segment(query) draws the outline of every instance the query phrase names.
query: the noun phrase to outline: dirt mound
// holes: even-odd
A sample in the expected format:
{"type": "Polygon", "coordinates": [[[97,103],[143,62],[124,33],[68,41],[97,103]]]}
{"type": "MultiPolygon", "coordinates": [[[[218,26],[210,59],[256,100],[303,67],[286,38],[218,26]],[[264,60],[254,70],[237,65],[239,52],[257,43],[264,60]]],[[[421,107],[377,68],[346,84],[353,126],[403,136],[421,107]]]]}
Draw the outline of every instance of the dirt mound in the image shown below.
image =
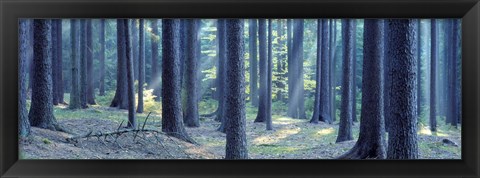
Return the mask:
{"type": "MultiPolygon", "coordinates": [[[[34,127],[30,138],[23,140],[20,144],[22,157],[26,159],[213,159],[217,157],[208,151],[203,147],[199,145],[195,145],[161,134],[157,134],[150,132],[142,132],[138,133],[130,132],[115,136],[82,138],[70,143],[65,139],[78,135],[89,133],[104,133],[116,131],[121,124],[113,121],[100,119],[67,119],[59,122],[66,128],[74,133],[74,135],[34,127]]],[[[150,129],[159,129],[151,127],[150,129]]]]}

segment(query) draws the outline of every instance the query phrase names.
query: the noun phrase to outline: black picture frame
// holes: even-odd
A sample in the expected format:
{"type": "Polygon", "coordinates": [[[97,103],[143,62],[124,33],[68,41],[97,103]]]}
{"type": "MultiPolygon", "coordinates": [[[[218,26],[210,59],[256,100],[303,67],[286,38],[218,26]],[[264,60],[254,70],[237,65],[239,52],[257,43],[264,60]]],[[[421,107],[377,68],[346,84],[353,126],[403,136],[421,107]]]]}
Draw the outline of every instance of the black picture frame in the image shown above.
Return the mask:
{"type": "Polygon", "coordinates": [[[143,177],[147,176],[162,177],[319,177],[461,177],[479,177],[479,111],[479,88],[480,10],[479,0],[297,0],[161,0],[157,1],[149,0],[31,0],[0,0],[0,47],[0,177],[107,177],[143,177]],[[172,18],[180,18],[354,18],[462,18],[462,110],[463,114],[462,135],[462,160],[287,160],[237,160],[233,161],[221,160],[18,160],[18,139],[17,128],[18,108],[17,104],[18,90],[18,18],[172,18]]]}

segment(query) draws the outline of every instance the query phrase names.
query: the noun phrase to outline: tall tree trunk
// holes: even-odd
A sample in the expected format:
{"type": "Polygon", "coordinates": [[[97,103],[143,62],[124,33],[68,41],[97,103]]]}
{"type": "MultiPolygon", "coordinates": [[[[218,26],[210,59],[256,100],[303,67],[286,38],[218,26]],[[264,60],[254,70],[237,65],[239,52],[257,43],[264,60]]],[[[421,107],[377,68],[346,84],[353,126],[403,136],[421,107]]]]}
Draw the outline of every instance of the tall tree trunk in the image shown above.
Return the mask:
{"type": "Polygon", "coordinates": [[[353,76],[353,67],[354,49],[353,49],[355,41],[354,27],[354,23],[352,19],[342,19],[342,31],[343,45],[342,43],[343,51],[343,71],[342,89],[341,104],[340,121],[338,134],[336,142],[341,142],[351,140],[353,140],[352,131],[352,110],[353,98],[352,94],[353,76]]]}
{"type": "Polygon", "coordinates": [[[453,96],[452,95],[453,86],[452,75],[452,68],[453,70],[452,64],[453,54],[452,56],[453,42],[453,24],[452,19],[447,19],[446,22],[446,40],[447,46],[446,51],[446,58],[445,62],[446,64],[446,68],[445,68],[447,73],[446,82],[445,82],[447,87],[446,92],[447,97],[446,98],[446,103],[447,101],[446,108],[446,124],[453,124],[452,121],[454,116],[453,113],[453,108],[451,107],[454,107],[452,100],[453,96]]]}
{"type": "Polygon", "coordinates": [[[294,118],[296,117],[296,112],[295,105],[296,101],[293,95],[294,95],[294,90],[295,66],[295,62],[292,55],[293,51],[292,44],[292,19],[287,19],[287,61],[288,69],[287,73],[288,81],[287,79],[288,89],[288,107],[287,116],[294,118]]]}
{"type": "Polygon", "coordinates": [[[53,105],[58,105],[58,95],[56,95],[58,87],[57,86],[57,78],[58,68],[57,63],[58,65],[57,51],[58,49],[57,44],[58,46],[57,39],[57,32],[58,34],[57,28],[57,24],[55,21],[57,20],[51,20],[51,34],[48,34],[52,36],[50,37],[52,46],[51,49],[51,59],[50,57],[52,68],[51,76],[52,78],[52,101],[53,105]]]}
{"type": "Polygon", "coordinates": [[[438,50],[437,43],[437,27],[436,20],[432,18],[431,23],[431,68],[430,73],[431,77],[430,90],[430,130],[433,132],[437,131],[436,130],[436,117],[437,113],[436,108],[437,110],[436,95],[437,92],[436,87],[436,80],[437,72],[436,74],[437,57],[438,50]]]}
{"type": "Polygon", "coordinates": [[[422,89],[421,74],[421,68],[422,64],[421,53],[421,46],[422,48],[421,37],[422,33],[421,32],[421,20],[419,19],[417,19],[417,39],[416,43],[417,49],[415,55],[416,53],[417,61],[417,104],[416,102],[418,113],[418,117],[420,117],[423,111],[422,107],[421,106],[421,101],[423,97],[421,87],[422,89]]]}
{"type": "Polygon", "coordinates": [[[267,115],[267,110],[268,104],[267,97],[268,93],[267,88],[267,76],[268,70],[267,65],[268,61],[267,56],[267,44],[266,23],[266,19],[259,19],[259,32],[258,30],[259,38],[259,73],[260,77],[259,84],[259,105],[257,114],[256,118],[254,122],[265,122],[267,115]]]}
{"type": "Polygon", "coordinates": [[[318,19],[317,22],[317,49],[316,54],[317,54],[315,71],[316,69],[315,78],[316,83],[315,86],[315,92],[313,114],[310,123],[317,123],[319,122],[320,114],[320,106],[321,108],[320,102],[320,98],[321,78],[322,54],[326,52],[324,51],[323,50],[323,43],[325,43],[323,36],[322,19],[318,19]]]}
{"type": "Polygon", "coordinates": [[[134,80],[138,80],[139,72],[139,38],[139,34],[136,23],[137,19],[131,19],[131,28],[132,50],[134,74],[134,80]]]}
{"type": "Polygon", "coordinates": [[[458,109],[459,103],[459,90],[458,92],[459,87],[458,86],[459,84],[457,74],[458,76],[458,67],[459,51],[458,53],[459,45],[459,20],[456,19],[452,19],[452,48],[450,48],[452,52],[451,56],[450,65],[449,65],[451,69],[451,84],[452,88],[451,89],[451,93],[452,115],[451,124],[456,128],[458,127],[459,119],[458,114],[459,116],[459,107],[458,109]]]}
{"type": "Polygon", "coordinates": [[[121,19],[117,19],[117,82],[115,95],[110,107],[117,107],[120,109],[127,109],[128,107],[128,102],[127,78],[127,62],[126,57],[125,34],[124,25],[121,19]]]}
{"type": "Polygon", "coordinates": [[[226,154],[225,159],[248,159],[248,153],[245,128],[246,126],[246,116],[244,96],[245,90],[244,82],[245,78],[244,69],[245,69],[243,60],[244,56],[243,33],[243,21],[239,19],[230,19],[226,21],[227,33],[227,54],[228,58],[226,67],[228,72],[227,75],[226,86],[227,84],[225,99],[227,100],[225,113],[228,118],[228,127],[226,135],[226,154]]]}
{"type": "Polygon", "coordinates": [[[272,122],[272,111],[271,113],[272,107],[272,76],[273,60],[272,39],[273,41],[272,32],[272,21],[270,18],[268,21],[268,45],[267,43],[268,48],[267,69],[267,85],[266,98],[267,102],[266,109],[266,119],[265,117],[266,125],[266,130],[271,130],[273,129],[272,122]]]}
{"type": "Polygon", "coordinates": [[[179,20],[169,19],[162,19],[162,80],[163,82],[161,90],[162,98],[162,131],[172,136],[188,142],[194,143],[193,139],[189,137],[184,127],[182,120],[181,91],[180,84],[180,61],[177,46],[179,42],[179,20]]]}
{"type": "Polygon", "coordinates": [[[80,42],[81,40],[80,47],[81,52],[80,63],[80,99],[81,107],[83,108],[87,108],[87,79],[87,60],[88,56],[87,35],[87,28],[86,19],[81,19],[81,28],[80,26],[81,32],[81,37],[80,42]]]}
{"type": "Polygon", "coordinates": [[[134,68],[133,64],[133,60],[131,52],[131,48],[132,50],[130,35],[129,20],[125,19],[121,19],[122,22],[124,26],[125,42],[124,46],[125,44],[126,50],[125,48],[126,58],[126,66],[127,70],[126,71],[127,75],[128,105],[128,122],[127,127],[133,129],[137,128],[137,124],[135,114],[135,95],[133,69],[134,68]]]}
{"type": "Polygon", "coordinates": [[[322,21],[322,49],[321,74],[320,79],[321,83],[319,93],[320,91],[320,105],[319,116],[318,120],[328,123],[332,123],[331,113],[330,115],[331,110],[330,91],[331,87],[330,78],[330,42],[329,44],[330,38],[330,34],[328,21],[324,18],[322,21]]]}
{"type": "Polygon", "coordinates": [[[31,126],[54,130],[61,130],[58,125],[53,113],[53,103],[52,73],[52,65],[51,61],[52,53],[51,49],[52,45],[51,36],[51,20],[39,19],[34,19],[34,53],[33,68],[35,72],[32,83],[32,96],[29,114],[29,121],[31,126]]]}
{"type": "Polygon", "coordinates": [[[331,113],[331,118],[332,122],[337,120],[336,119],[336,96],[336,90],[335,92],[336,84],[335,72],[336,66],[336,62],[335,57],[337,45],[336,38],[336,32],[337,24],[336,19],[332,19],[333,25],[330,26],[331,36],[330,41],[331,41],[330,45],[331,45],[330,49],[331,65],[330,71],[331,87],[331,113]]]}
{"type": "Polygon", "coordinates": [[[56,39],[57,43],[56,48],[57,46],[56,54],[57,62],[56,66],[58,71],[56,75],[56,91],[57,92],[53,94],[58,96],[57,97],[58,103],[65,104],[64,98],[63,69],[63,57],[62,38],[62,19],[59,19],[55,20],[57,31],[56,39]]]}
{"type": "Polygon", "coordinates": [[[99,68],[99,76],[100,79],[99,84],[99,94],[100,96],[104,96],[105,94],[105,19],[101,19],[100,22],[100,35],[99,39],[100,41],[99,68]]]}
{"type": "Polygon", "coordinates": [[[303,49],[304,27],[304,20],[300,19],[294,19],[294,27],[293,32],[294,30],[292,45],[292,54],[291,52],[292,59],[291,64],[293,64],[289,69],[289,73],[293,73],[290,75],[293,75],[291,83],[292,87],[293,87],[292,96],[289,101],[288,112],[288,116],[301,119],[306,119],[304,104],[304,90],[303,67],[303,49]]]}
{"type": "Polygon", "coordinates": [[[71,78],[72,76],[71,83],[72,81],[71,86],[70,99],[69,108],[72,109],[77,109],[81,108],[80,98],[79,83],[80,78],[79,73],[79,41],[78,36],[79,38],[78,29],[78,20],[76,19],[72,19],[71,21],[70,19],[71,29],[70,27],[71,33],[71,63],[71,78]]]}
{"type": "Polygon", "coordinates": [[[91,105],[95,105],[96,104],[95,99],[94,87],[93,72],[93,48],[92,29],[92,20],[90,19],[86,21],[87,29],[87,55],[87,103],[91,105]]]}
{"type": "Polygon", "coordinates": [[[385,130],[386,132],[390,132],[390,121],[392,111],[390,110],[392,109],[390,104],[391,92],[391,83],[392,79],[391,68],[391,62],[393,57],[388,53],[389,47],[388,49],[389,42],[388,37],[389,39],[389,30],[388,21],[384,19],[384,33],[383,35],[384,49],[383,53],[384,57],[384,69],[383,73],[384,79],[384,84],[383,88],[384,94],[384,110],[385,130]]]}
{"type": "Polygon", "coordinates": [[[383,52],[384,44],[382,30],[383,32],[383,20],[375,19],[365,19],[364,24],[364,29],[363,33],[364,38],[363,59],[363,71],[368,71],[363,74],[362,85],[362,105],[360,117],[360,131],[358,140],[351,150],[339,157],[339,159],[384,159],[386,156],[386,149],[384,143],[384,139],[383,98],[383,83],[384,83],[382,75],[383,61],[383,52]]]}
{"type": "Polygon", "coordinates": [[[26,64],[29,58],[28,50],[30,49],[29,42],[29,35],[30,29],[28,20],[24,19],[19,20],[19,45],[20,43],[19,52],[19,66],[18,64],[19,75],[18,84],[19,90],[18,95],[19,120],[18,125],[19,123],[18,133],[20,138],[24,138],[28,136],[31,132],[30,125],[26,103],[27,87],[27,71],[26,64]]]}
{"type": "Polygon", "coordinates": [[[145,80],[145,38],[144,23],[144,19],[140,19],[139,22],[139,60],[138,65],[139,69],[138,70],[139,74],[138,79],[138,98],[137,113],[143,113],[144,109],[143,92],[143,88],[145,80]]]}
{"type": "Polygon", "coordinates": [[[197,44],[199,43],[198,34],[198,26],[199,20],[195,19],[187,19],[186,21],[185,28],[187,29],[186,38],[186,45],[185,68],[185,87],[187,96],[186,97],[186,108],[183,119],[184,122],[187,127],[200,127],[199,121],[198,100],[198,93],[197,95],[198,87],[197,79],[198,61],[198,51],[199,49],[197,44]]]}
{"type": "Polygon", "coordinates": [[[250,19],[249,22],[249,48],[250,68],[250,99],[252,103],[253,106],[258,106],[258,92],[257,83],[258,83],[257,79],[258,75],[257,56],[257,19],[250,19]]]}
{"type": "Polygon", "coordinates": [[[353,26],[353,53],[352,72],[352,103],[352,121],[354,122],[358,122],[357,115],[357,96],[356,92],[357,88],[357,45],[357,20],[355,19],[352,20],[353,26]]]}
{"type": "Polygon", "coordinates": [[[158,21],[159,20],[156,19],[152,20],[152,31],[151,48],[151,52],[152,52],[151,56],[151,60],[152,64],[151,65],[151,79],[149,83],[150,88],[154,89],[153,92],[154,95],[158,97],[155,98],[156,101],[160,101],[160,87],[161,79],[158,72],[158,67],[159,69],[158,62],[158,55],[159,57],[158,50],[158,42],[160,41],[158,37],[159,37],[158,26],[158,21]]]}
{"type": "Polygon", "coordinates": [[[225,106],[226,102],[225,98],[225,94],[224,89],[225,91],[226,73],[226,61],[227,59],[226,54],[227,50],[226,45],[226,32],[225,19],[219,19],[217,22],[217,26],[218,46],[219,50],[218,51],[218,72],[219,72],[217,76],[217,88],[219,99],[218,106],[218,110],[216,120],[221,122],[220,126],[217,130],[223,133],[227,133],[226,132],[225,126],[228,121],[225,119],[227,119],[224,114],[225,112],[225,106]]]}
{"type": "Polygon", "coordinates": [[[416,47],[415,43],[416,39],[415,23],[415,19],[395,19],[393,20],[387,20],[389,30],[388,41],[388,56],[392,58],[390,70],[392,77],[391,85],[390,91],[391,109],[390,120],[392,127],[389,127],[387,159],[414,159],[418,158],[417,129],[417,124],[416,86],[417,78],[416,71],[417,63],[415,53],[416,47]]]}

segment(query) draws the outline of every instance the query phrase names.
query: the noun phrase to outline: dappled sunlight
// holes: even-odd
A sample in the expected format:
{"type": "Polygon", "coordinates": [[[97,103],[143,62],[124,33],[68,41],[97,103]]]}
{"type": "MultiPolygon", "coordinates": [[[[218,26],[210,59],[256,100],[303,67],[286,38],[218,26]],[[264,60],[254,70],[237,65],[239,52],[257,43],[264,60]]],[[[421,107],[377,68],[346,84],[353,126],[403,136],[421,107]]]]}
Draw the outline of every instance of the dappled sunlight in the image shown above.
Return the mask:
{"type": "Polygon", "coordinates": [[[317,132],[316,135],[323,136],[332,134],[336,131],[335,130],[333,127],[329,127],[331,128],[322,129],[317,132]]]}
{"type": "Polygon", "coordinates": [[[419,131],[418,130],[418,134],[427,135],[432,135],[432,134],[431,130],[427,127],[421,127],[419,131]]]}
{"type": "Polygon", "coordinates": [[[279,142],[280,140],[292,135],[299,133],[301,129],[299,128],[285,128],[287,129],[282,129],[277,131],[272,134],[273,133],[266,133],[265,135],[258,137],[253,140],[253,143],[257,145],[264,144],[270,144],[279,142]]]}
{"type": "Polygon", "coordinates": [[[294,119],[288,117],[276,116],[276,119],[275,116],[272,116],[272,123],[275,125],[289,125],[289,124],[302,122],[302,120],[294,119]]]}

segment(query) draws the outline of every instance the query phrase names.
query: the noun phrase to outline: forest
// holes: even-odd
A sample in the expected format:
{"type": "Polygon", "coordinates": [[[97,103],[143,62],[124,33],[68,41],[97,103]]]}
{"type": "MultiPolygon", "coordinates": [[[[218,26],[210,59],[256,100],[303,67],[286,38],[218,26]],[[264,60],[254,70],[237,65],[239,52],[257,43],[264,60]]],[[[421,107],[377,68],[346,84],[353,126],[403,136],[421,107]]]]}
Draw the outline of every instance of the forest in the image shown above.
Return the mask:
{"type": "Polygon", "coordinates": [[[462,120],[461,81],[461,19],[19,19],[18,109],[19,159],[461,159],[461,124],[462,120]]]}

